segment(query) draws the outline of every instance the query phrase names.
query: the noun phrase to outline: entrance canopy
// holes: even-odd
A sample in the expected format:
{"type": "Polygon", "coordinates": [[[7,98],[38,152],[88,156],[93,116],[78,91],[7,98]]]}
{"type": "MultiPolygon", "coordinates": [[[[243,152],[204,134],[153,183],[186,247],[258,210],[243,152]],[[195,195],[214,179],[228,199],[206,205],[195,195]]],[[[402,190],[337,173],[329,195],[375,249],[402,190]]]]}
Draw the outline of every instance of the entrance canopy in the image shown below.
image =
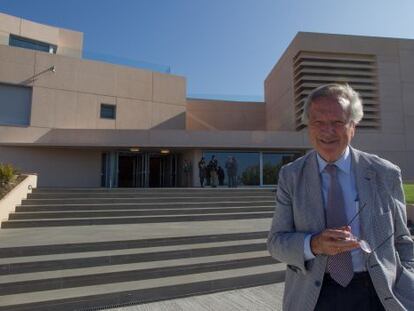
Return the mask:
{"type": "Polygon", "coordinates": [[[48,129],[33,127],[28,128],[6,127],[0,127],[0,145],[19,145],[69,147],[124,147],[128,148],[133,146],[142,147],[169,147],[192,148],[235,148],[304,149],[309,148],[306,131],[301,131],[297,132],[291,131],[201,131],[175,130],[126,130],[70,129],[48,129]]]}

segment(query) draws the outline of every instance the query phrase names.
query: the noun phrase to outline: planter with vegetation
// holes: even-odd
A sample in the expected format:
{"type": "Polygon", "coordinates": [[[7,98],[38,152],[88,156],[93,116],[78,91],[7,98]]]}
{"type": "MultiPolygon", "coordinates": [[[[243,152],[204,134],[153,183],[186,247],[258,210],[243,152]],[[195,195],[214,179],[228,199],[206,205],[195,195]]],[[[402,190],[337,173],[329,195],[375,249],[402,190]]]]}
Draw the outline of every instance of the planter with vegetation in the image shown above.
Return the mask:
{"type": "Polygon", "coordinates": [[[20,175],[17,169],[12,166],[13,165],[8,164],[4,164],[0,163],[0,200],[9,192],[23,180],[24,180],[26,176],[20,175]]]}

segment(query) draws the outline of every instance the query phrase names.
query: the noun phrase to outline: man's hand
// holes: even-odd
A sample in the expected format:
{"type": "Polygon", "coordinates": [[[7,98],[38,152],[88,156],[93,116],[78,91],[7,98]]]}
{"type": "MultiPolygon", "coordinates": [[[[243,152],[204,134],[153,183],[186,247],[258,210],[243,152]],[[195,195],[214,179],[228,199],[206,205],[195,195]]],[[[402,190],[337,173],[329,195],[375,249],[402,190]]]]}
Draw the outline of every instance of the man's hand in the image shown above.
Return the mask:
{"type": "Polygon", "coordinates": [[[359,242],[355,240],[351,239],[351,228],[348,226],[338,228],[334,229],[327,229],[316,235],[312,236],[311,241],[311,250],[314,255],[334,255],[360,247],[359,246],[359,242]]]}

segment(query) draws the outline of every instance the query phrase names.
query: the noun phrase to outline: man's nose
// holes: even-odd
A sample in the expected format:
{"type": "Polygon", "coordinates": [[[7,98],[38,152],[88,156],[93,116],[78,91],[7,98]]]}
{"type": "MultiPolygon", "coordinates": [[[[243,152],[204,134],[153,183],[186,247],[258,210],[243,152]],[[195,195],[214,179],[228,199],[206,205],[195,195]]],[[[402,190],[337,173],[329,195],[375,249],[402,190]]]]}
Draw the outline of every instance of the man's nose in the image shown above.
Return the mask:
{"type": "Polygon", "coordinates": [[[321,125],[320,130],[324,132],[335,132],[335,130],[336,128],[334,123],[332,122],[326,122],[321,125]]]}

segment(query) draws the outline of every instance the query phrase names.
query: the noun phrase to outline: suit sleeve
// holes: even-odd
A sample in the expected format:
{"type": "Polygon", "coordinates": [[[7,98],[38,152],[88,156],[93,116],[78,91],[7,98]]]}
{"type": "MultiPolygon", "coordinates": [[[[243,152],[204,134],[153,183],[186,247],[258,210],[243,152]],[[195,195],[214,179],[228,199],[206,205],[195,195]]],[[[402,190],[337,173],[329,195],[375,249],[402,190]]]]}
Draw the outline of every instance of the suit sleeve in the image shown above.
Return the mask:
{"type": "Polygon", "coordinates": [[[414,269],[414,243],[411,237],[411,235],[407,226],[407,219],[405,199],[403,190],[402,185],[402,181],[400,172],[398,172],[398,176],[395,179],[393,191],[394,195],[393,199],[395,208],[394,221],[395,231],[394,240],[395,246],[402,264],[402,265],[408,269],[414,269]]]}
{"type": "Polygon", "coordinates": [[[295,271],[299,270],[303,273],[306,273],[304,253],[304,243],[307,233],[301,232],[296,232],[294,221],[293,195],[292,191],[293,187],[291,184],[294,182],[288,180],[289,177],[284,166],[280,171],[276,197],[276,205],[271,227],[268,237],[267,243],[268,249],[272,257],[280,261],[288,264],[295,271]]]}

